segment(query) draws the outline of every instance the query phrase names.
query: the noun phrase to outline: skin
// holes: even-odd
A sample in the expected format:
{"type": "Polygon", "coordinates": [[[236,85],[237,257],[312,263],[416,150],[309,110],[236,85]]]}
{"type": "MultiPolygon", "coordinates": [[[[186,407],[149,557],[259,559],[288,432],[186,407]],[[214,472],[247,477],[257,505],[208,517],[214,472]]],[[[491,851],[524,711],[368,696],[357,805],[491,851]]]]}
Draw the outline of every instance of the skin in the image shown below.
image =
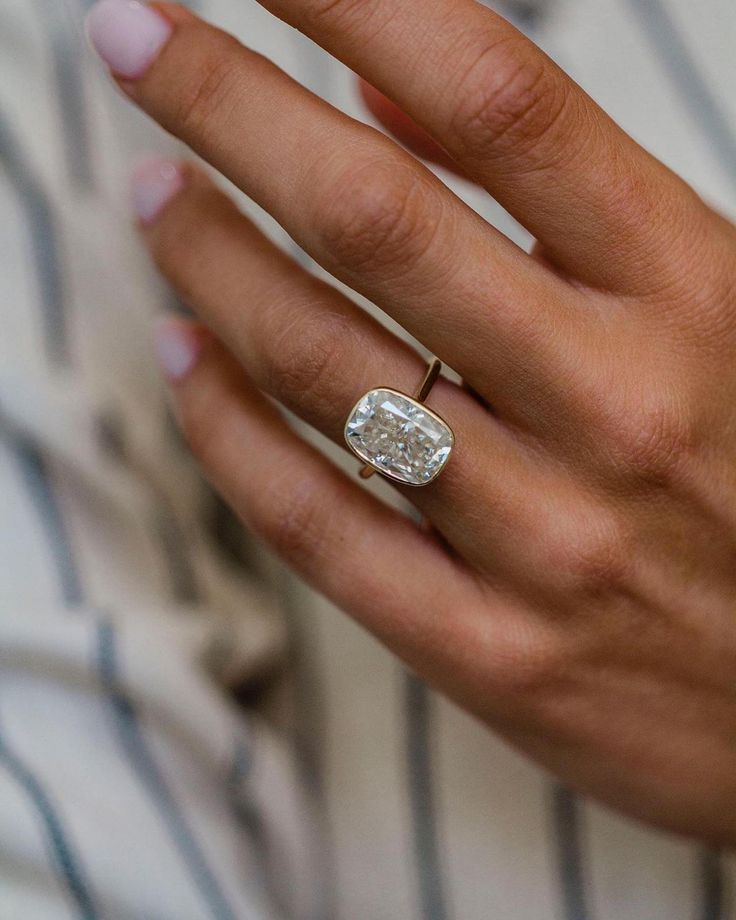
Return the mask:
{"type": "Polygon", "coordinates": [[[363,392],[382,382],[411,393],[425,367],[417,354],[333,288],[309,275],[263,237],[201,173],[188,167],[183,188],[143,232],[156,263],[207,325],[188,329],[201,352],[194,370],[172,386],[178,418],[207,475],[247,523],[310,582],[373,633],[427,680],[575,788],[655,825],[713,841],[736,844],[736,362],[736,232],[683,182],[634,143],[551,61],[500,17],[472,0],[263,0],[270,10],[316,40],[369,82],[363,93],[373,111],[418,154],[445,163],[484,187],[538,239],[533,256],[521,251],[459,201],[418,159],[383,135],[332,109],[258,55],[175,5],[158,7],[174,26],[172,36],[142,78],[120,84],[132,100],[255,199],[332,275],[370,299],[461,375],[467,387],[440,380],[428,401],[455,429],[457,448],[445,472],[428,487],[401,490],[432,526],[419,527],[345,475],[291,431],[265,392],[340,444],[346,413],[363,392]]]}

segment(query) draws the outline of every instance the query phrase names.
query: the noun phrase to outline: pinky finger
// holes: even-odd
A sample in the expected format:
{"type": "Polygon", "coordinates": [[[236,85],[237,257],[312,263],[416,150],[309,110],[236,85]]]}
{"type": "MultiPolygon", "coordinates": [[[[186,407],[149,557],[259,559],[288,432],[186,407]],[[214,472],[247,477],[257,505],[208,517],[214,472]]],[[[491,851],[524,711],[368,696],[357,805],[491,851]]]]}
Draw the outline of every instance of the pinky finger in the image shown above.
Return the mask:
{"type": "Polygon", "coordinates": [[[481,607],[481,591],[474,577],[430,534],[350,480],[327,459],[293,432],[273,405],[250,383],[239,364],[207,330],[191,322],[173,317],[162,321],[156,334],[159,359],[172,387],[175,414],[183,432],[209,479],[247,525],[319,591],[368,628],[413,666],[441,683],[453,656],[452,650],[467,647],[467,628],[481,607]],[[441,660],[431,661],[441,649],[441,660]]]}

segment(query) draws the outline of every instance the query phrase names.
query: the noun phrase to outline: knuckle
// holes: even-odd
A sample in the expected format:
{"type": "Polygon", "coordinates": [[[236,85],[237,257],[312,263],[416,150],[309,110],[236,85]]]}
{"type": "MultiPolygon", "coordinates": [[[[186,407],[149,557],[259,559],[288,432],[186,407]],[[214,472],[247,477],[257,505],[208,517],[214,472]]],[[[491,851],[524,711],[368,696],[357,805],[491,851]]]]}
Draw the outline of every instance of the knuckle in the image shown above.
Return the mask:
{"type": "Polygon", "coordinates": [[[576,530],[567,540],[563,546],[559,563],[563,576],[568,576],[574,586],[586,593],[598,595],[622,589],[629,581],[632,559],[626,535],[621,524],[615,520],[599,516],[576,530]]]}
{"type": "Polygon", "coordinates": [[[513,707],[528,705],[529,701],[545,695],[545,691],[557,681],[566,668],[567,660],[561,643],[551,636],[538,634],[535,629],[533,636],[516,636],[513,641],[507,642],[495,664],[493,676],[492,698],[505,701],[513,707]]]}
{"type": "Polygon", "coordinates": [[[310,0],[305,6],[301,14],[302,25],[308,28],[322,30],[326,28],[333,29],[339,28],[342,35],[348,32],[360,29],[363,34],[365,27],[376,11],[382,5],[379,0],[310,0]]]}
{"type": "Polygon", "coordinates": [[[631,548],[631,538],[621,517],[610,509],[593,504],[576,495],[572,507],[568,504],[556,508],[553,514],[547,514],[536,528],[540,547],[539,568],[544,574],[549,588],[556,593],[600,596],[624,591],[631,582],[634,557],[631,548]]]}
{"type": "Polygon", "coordinates": [[[649,487],[664,487],[672,484],[685,472],[698,448],[698,434],[689,412],[669,399],[649,401],[647,405],[617,413],[609,422],[609,441],[613,443],[613,451],[616,465],[626,477],[649,487]]]}
{"type": "Polygon", "coordinates": [[[512,151],[516,154],[532,150],[557,124],[567,104],[570,95],[565,83],[544,58],[520,45],[519,39],[513,38],[482,46],[458,87],[451,117],[450,132],[457,138],[470,156],[485,157],[512,151]]]}
{"type": "Polygon", "coordinates": [[[360,353],[351,343],[357,333],[345,316],[332,312],[315,310],[312,303],[309,309],[294,309],[292,321],[279,329],[271,338],[273,344],[267,372],[267,388],[289,407],[303,411],[313,417],[315,408],[324,413],[324,406],[332,405],[336,394],[341,393],[346,357],[360,353]]]}
{"type": "Polygon", "coordinates": [[[175,114],[177,131],[187,138],[202,137],[212,123],[227,123],[235,107],[245,91],[243,71],[236,53],[237,41],[227,35],[218,33],[211,38],[204,54],[190,63],[188,78],[181,88],[175,114]]]}
{"type": "MultiPolygon", "coordinates": [[[[537,698],[544,696],[545,689],[556,683],[568,670],[571,658],[575,652],[569,629],[550,618],[540,618],[533,606],[512,601],[490,634],[472,634],[467,640],[476,651],[474,663],[464,658],[459,666],[463,669],[474,697],[488,702],[490,720],[496,722],[503,714],[512,715],[521,707],[526,708],[537,698]]],[[[479,611],[480,623],[488,614],[488,604],[483,602],[479,611]]],[[[433,647],[443,648],[443,638],[440,634],[433,647]]],[[[490,604],[498,604],[498,597],[492,591],[490,604]]],[[[450,647],[452,642],[445,640],[444,644],[450,647]]]]}
{"type": "Polygon", "coordinates": [[[436,227],[436,210],[428,206],[429,186],[416,170],[390,157],[383,162],[373,161],[343,168],[329,183],[331,190],[324,200],[321,223],[322,244],[332,260],[352,270],[385,272],[392,269],[400,269],[412,264],[430,244],[436,227]]]}

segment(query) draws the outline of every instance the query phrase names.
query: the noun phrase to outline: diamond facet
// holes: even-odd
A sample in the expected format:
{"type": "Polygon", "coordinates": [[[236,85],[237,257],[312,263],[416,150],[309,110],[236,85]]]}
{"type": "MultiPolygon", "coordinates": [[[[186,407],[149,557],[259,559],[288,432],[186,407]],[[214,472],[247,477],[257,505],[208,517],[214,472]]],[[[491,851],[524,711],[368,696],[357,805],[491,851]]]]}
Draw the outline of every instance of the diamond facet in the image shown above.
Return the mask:
{"type": "Polygon", "coordinates": [[[345,440],[358,457],[391,479],[411,485],[424,485],[436,477],[447,462],[454,443],[453,431],[442,419],[420,402],[389,388],[380,388],[369,391],[361,398],[351,412],[345,426],[345,440]]]}

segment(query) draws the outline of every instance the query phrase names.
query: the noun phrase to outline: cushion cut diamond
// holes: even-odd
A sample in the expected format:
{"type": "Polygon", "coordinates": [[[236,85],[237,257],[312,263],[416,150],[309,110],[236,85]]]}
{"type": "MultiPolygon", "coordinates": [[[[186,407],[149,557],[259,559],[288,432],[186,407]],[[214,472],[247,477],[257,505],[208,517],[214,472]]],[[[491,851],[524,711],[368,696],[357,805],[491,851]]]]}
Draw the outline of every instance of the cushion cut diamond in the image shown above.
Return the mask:
{"type": "Polygon", "coordinates": [[[388,388],[370,390],[361,398],[349,415],[345,428],[345,437],[349,447],[364,461],[390,478],[410,485],[423,485],[434,479],[448,460],[454,441],[452,430],[442,419],[418,401],[388,388]]]}

